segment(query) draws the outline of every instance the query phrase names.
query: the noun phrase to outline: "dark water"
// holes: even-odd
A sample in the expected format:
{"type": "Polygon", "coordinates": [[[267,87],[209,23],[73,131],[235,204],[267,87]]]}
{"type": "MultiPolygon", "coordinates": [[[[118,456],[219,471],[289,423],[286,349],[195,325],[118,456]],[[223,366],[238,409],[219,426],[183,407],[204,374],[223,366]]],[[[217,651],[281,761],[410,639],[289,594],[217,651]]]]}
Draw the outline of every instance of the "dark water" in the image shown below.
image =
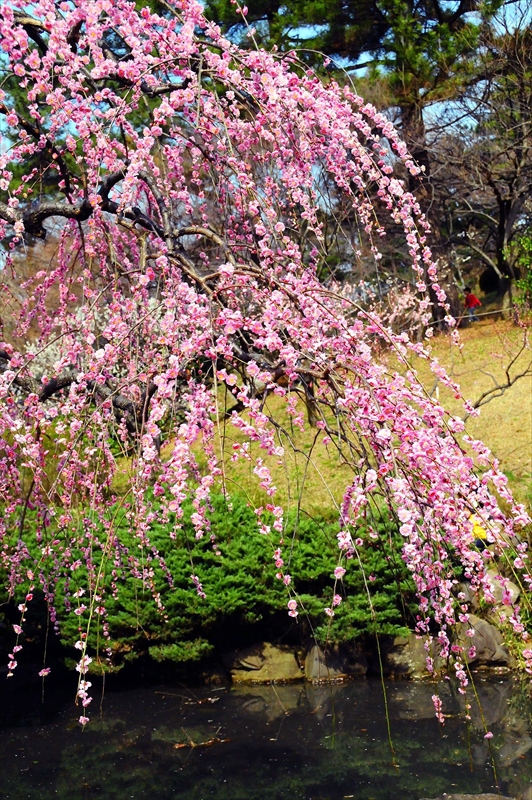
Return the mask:
{"type": "Polygon", "coordinates": [[[133,798],[169,799],[264,800],[283,798],[311,800],[372,800],[433,798],[443,793],[476,793],[494,791],[517,798],[529,789],[532,773],[532,748],[530,707],[526,691],[510,679],[476,680],[482,713],[475,702],[469,727],[459,715],[463,702],[448,681],[438,686],[448,716],[444,728],[435,721],[431,697],[437,687],[425,684],[387,683],[386,690],[394,756],[388,739],[383,691],[379,681],[362,681],[342,686],[263,686],[194,692],[175,685],[106,694],[102,719],[98,719],[98,708],[92,708],[92,721],[83,732],[75,722],[80,713],[70,700],[46,722],[28,712],[19,720],[13,718],[0,731],[0,794],[1,800],[95,798],[126,800],[133,798]],[[494,735],[491,741],[484,739],[484,721],[494,735]]]}

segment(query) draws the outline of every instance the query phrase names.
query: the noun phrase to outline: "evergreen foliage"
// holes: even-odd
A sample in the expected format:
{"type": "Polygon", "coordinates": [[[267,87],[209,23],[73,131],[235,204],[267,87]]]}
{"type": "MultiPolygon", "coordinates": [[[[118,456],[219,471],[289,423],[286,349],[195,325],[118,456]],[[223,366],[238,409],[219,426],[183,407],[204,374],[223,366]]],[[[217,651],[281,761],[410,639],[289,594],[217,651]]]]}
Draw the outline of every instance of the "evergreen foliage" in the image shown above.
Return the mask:
{"type": "MultiPolygon", "coordinates": [[[[186,505],[182,528],[173,541],[168,534],[169,527],[157,522],[151,526],[151,551],[144,552],[144,575],[132,578],[127,563],[139,546],[125,518],[117,514],[115,528],[123,544],[123,565],[104,563],[105,575],[98,592],[105,597],[106,617],[94,615],[89,634],[89,650],[98,669],[113,669],[144,656],[159,662],[191,662],[266,638],[286,641],[302,646],[315,640],[322,644],[348,643],[365,635],[403,633],[413,592],[406,567],[398,555],[401,546],[391,526],[381,522],[379,539],[365,538],[358,550],[360,561],[353,557],[335,591],[343,597],[332,619],[323,614],[325,607],[331,606],[335,582],[333,572],[338,561],[337,522],[326,518],[288,517],[285,548],[295,580],[288,588],[276,578],[271,537],[259,533],[256,515],[243,496],[234,496],[229,502],[220,494],[213,496],[210,518],[214,543],[208,538],[196,540],[190,517],[194,510],[190,501],[186,505]],[[296,622],[286,615],[288,597],[297,596],[301,612],[296,622]],[[190,575],[199,575],[205,597],[199,596],[190,575]],[[158,560],[172,576],[171,583],[155,565],[158,560]],[[107,622],[110,640],[104,639],[104,618],[107,622]]],[[[90,583],[84,563],[73,572],[71,579],[58,581],[55,602],[63,645],[72,647],[80,635],[79,616],[64,611],[88,600],[74,597],[76,590],[90,583]]],[[[98,567],[103,562],[101,553],[93,558],[98,567]]],[[[74,563],[83,554],[72,552],[74,563]]]]}

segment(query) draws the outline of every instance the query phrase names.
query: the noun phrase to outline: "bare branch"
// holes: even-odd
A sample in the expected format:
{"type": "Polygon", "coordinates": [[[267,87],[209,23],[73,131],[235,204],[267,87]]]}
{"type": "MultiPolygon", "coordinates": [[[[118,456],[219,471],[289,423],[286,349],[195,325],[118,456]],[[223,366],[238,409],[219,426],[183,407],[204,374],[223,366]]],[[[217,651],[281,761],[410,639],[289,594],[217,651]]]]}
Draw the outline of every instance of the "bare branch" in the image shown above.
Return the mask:
{"type": "MultiPolygon", "coordinates": [[[[110,400],[118,420],[124,418],[128,431],[132,434],[137,434],[141,425],[147,418],[148,407],[151,399],[157,391],[157,386],[152,382],[146,387],[138,404],[129,398],[117,392],[104,384],[94,381],[88,381],[86,385],[91,392],[102,401],[110,400]]],[[[11,383],[26,394],[35,394],[41,403],[51,399],[63,390],[68,388],[77,381],[76,373],[72,370],[68,370],[61,375],[51,378],[44,384],[25,372],[24,373],[19,369],[15,373],[11,383]]],[[[15,354],[11,354],[4,350],[0,350],[0,372],[5,372],[10,369],[10,361],[15,354]]]]}
{"type": "MultiPolygon", "coordinates": [[[[472,408],[476,409],[481,407],[497,397],[503,396],[505,392],[523,378],[532,376],[532,358],[528,363],[526,367],[518,373],[513,375],[511,373],[512,368],[516,363],[525,351],[529,349],[527,333],[525,329],[522,343],[518,351],[505,367],[505,380],[501,383],[490,373],[483,373],[490,376],[495,386],[483,392],[472,405],[472,408]]],[[[470,415],[468,413],[464,418],[464,422],[468,419],[470,415]]]]}

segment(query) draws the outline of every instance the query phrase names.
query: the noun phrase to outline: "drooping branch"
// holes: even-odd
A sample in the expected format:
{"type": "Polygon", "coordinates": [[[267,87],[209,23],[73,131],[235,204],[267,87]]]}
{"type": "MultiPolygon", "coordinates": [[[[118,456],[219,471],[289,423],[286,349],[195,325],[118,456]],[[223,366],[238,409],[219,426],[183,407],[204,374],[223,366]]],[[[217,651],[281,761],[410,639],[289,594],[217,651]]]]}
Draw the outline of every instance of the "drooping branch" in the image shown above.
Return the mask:
{"type": "MultiPolygon", "coordinates": [[[[61,149],[48,137],[40,124],[32,122],[19,114],[19,121],[21,128],[38,142],[41,147],[44,140],[45,147],[49,152],[51,157],[59,170],[63,184],[62,191],[69,201],[71,201],[71,185],[70,174],[61,149]]],[[[0,103],[0,112],[6,116],[10,113],[8,108],[2,103],[0,103]]]]}
{"type": "MultiPolygon", "coordinates": [[[[42,131],[8,112],[13,145],[1,154],[2,223],[44,237],[47,219],[56,216],[86,224],[64,226],[51,266],[35,279],[34,291],[6,327],[14,342],[39,325],[39,355],[14,353],[6,343],[0,354],[0,490],[3,510],[0,528],[8,543],[0,558],[17,558],[15,577],[29,575],[24,552],[10,548],[11,530],[19,530],[29,474],[36,523],[50,530],[50,557],[62,578],[82,548],[88,584],[76,614],[87,613],[78,672],[85,676],[91,656],[91,628],[108,591],[98,584],[90,543],[105,540],[105,557],[121,559],[122,534],[113,479],[124,475],[128,500],[120,510],[145,554],[155,524],[181,525],[187,499],[191,497],[196,538],[208,533],[212,493],[231,481],[231,463],[246,460],[268,502],[255,509],[264,533],[276,538],[276,570],[289,592],[291,584],[280,553],[286,528],[276,472],[287,447],[299,454],[306,425],[302,400],[317,418],[307,465],[318,447],[336,446],[350,473],[338,502],[339,564],[353,560],[369,506],[387,503],[390,518],[401,523],[402,555],[412,571],[420,601],[419,631],[428,635],[439,626],[440,645],[451,653],[446,631],[457,619],[449,594],[456,563],[462,564],[481,595],[487,562],[471,544],[470,512],[479,504],[492,516],[494,546],[500,550],[523,519],[494,464],[491,479],[511,512],[504,511],[461,443],[462,422],[429,397],[411,369],[411,355],[432,359],[428,350],[389,330],[376,311],[365,315],[321,284],[319,272],[324,257],[380,260],[384,217],[403,243],[405,264],[426,304],[420,311],[420,328],[426,326],[430,286],[443,310],[450,312],[427,241],[428,226],[418,203],[395,172],[399,158],[412,179],[420,173],[390,122],[346,85],[322,82],[301,65],[260,50],[238,48],[207,20],[196,0],[178,0],[178,23],[126,0],[113,0],[113,8],[83,0],[47,5],[42,28],[34,26],[48,52],[43,59],[35,37],[23,53],[19,41],[30,34],[1,27],[0,46],[8,74],[26,76],[21,96],[43,114],[42,131]],[[41,196],[50,162],[61,158],[70,169],[72,200],[60,201],[64,175],[55,173],[56,195],[41,196]],[[220,430],[220,396],[233,401],[227,436],[220,430]],[[391,346],[404,369],[384,364],[379,347],[391,346]],[[50,440],[69,451],[57,471],[50,440]],[[127,465],[109,444],[127,439],[127,465]],[[166,436],[165,458],[159,458],[157,441],[166,436]],[[334,236],[323,232],[330,218],[334,236]],[[145,102],[148,84],[154,101],[145,102]],[[43,367],[51,378],[38,380],[43,367]]],[[[11,266],[29,294],[32,286],[15,255],[11,266]]],[[[431,369],[457,396],[460,392],[436,362],[431,369]]],[[[133,576],[146,568],[130,553],[133,576]]],[[[292,596],[289,607],[296,617],[298,601],[292,596]]],[[[91,702],[82,688],[83,708],[91,702]]]]}
{"type": "MultiPolygon", "coordinates": [[[[58,217],[74,220],[81,223],[86,221],[94,214],[95,206],[86,198],[74,203],[69,203],[62,201],[45,200],[33,202],[29,208],[23,209],[11,207],[0,201],[0,218],[12,225],[22,222],[25,233],[44,240],[47,233],[43,223],[48,219],[58,217]]],[[[110,199],[109,195],[113,188],[125,177],[127,170],[124,168],[107,176],[102,182],[98,190],[100,201],[99,206],[101,210],[127,220],[149,231],[155,232],[159,237],[164,238],[165,230],[156,222],[137,207],[129,207],[121,208],[119,203],[110,199]]]]}
{"type": "MultiPolygon", "coordinates": [[[[89,393],[103,401],[110,400],[118,421],[123,418],[130,434],[134,435],[138,434],[147,418],[149,404],[157,390],[157,385],[152,382],[144,389],[138,403],[100,382],[90,380],[85,383],[89,393]]],[[[26,394],[34,394],[43,403],[55,398],[58,394],[78,381],[77,374],[72,370],[68,370],[62,374],[49,379],[44,383],[38,380],[25,369],[16,368],[11,383],[26,394]]],[[[16,355],[0,349],[0,374],[10,369],[10,361],[16,355]]]]}

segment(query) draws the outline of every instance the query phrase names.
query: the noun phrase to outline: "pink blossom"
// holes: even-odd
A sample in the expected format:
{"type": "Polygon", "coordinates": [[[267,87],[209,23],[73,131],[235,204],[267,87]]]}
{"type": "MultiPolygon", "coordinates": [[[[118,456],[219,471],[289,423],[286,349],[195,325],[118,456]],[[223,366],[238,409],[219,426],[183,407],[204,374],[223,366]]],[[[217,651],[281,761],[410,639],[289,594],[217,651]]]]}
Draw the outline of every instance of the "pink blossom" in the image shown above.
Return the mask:
{"type": "MultiPolygon", "coordinates": [[[[513,498],[502,470],[485,445],[464,433],[460,409],[449,414],[437,398],[429,396],[411,364],[421,363],[468,413],[475,412],[430,350],[432,300],[451,326],[452,317],[428,243],[428,223],[408,183],[395,178],[398,158],[409,177],[420,171],[391,122],[358,95],[349,83],[322,82],[295,53],[284,59],[258,48],[240,48],[206,18],[199,2],[178,3],[178,19],[125,0],[78,0],[74,3],[33,2],[25,10],[45,34],[42,46],[26,34],[28,25],[11,12],[0,33],[3,69],[20,78],[20,114],[5,107],[10,144],[0,151],[0,234],[11,243],[8,266],[18,292],[9,320],[10,342],[0,342],[0,459],[2,564],[13,586],[29,586],[15,633],[20,636],[35,586],[47,596],[55,625],[64,611],[52,608],[56,581],[68,586],[70,613],[77,617],[80,677],[88,672],[87,625],[95,616],[110,637],[105,597],[119,597],[122,580],[134,577],[165,617],[160,583],[173,577],[151,538],[156,525],[175,541],[191,522],[194,537],[220,553],[210,523],[213,491],[229,492],[240,469],[255,483],[248,494],[264,544],[273,544],[271,569],[288,587],[298,583],[283,571],[291,549],[280,541],[287,533],[274,475],[286,481],[294,466],[321,475],[319,448],[336,449],[349,474],[338,503],[338,557],[356,560],[358,546],[372,547],[385,534],[371,517],[376,507],[399,526],[400,553],[418,594],[420,635],[435,630],[434,647],[453,664],[462,692],[468,682],[461,651],[451,646],[453,626],[467,623],[467,603],[455,601],[455,565],[461,567],[474,595],[495,602],[486,574],[489,559],[502,557],[532,586],[529,556],[519,539],[529,515],[513,498]],[[394,285],[386,302],[361,310],[356,286],[321,283],[321,259],[328,242],[318,184],[323,178],[358,229],[353,258],[381,261],[385,218],[393,224],[413,286],[394,285]],[[21,272],[22,235],[43,236],[54,236],[53,254],[31,278],[21,272]],[[13,533],[19,529],[29,482],[39,564],[13,533]],[[471,541],[471,510],[480,508],[489,516],[490,549],[481,554],[471,541]],[[82,574],[92,602],[76,608],[74,576],[82,574]],[[310,452],[301,447],[312,417],[320,434],[310,452]],[[109,40],[127,44],[128,58],[109,58],[109,40]],[[55,197],[52,205],[38,193],[44,180],[55,197]],[[81,20],[83,25],[75,48],[65,45],[81,20]],[[116,486],[126,481],[129,489],[117,506],[116,486]],[[121,535],[125,525],[136,544],[126,547],[121,535]],[[397,370],[381,356],[393,350],[397,370]],[[106,555],[103,586],[97,565],[106,555]],[[48,467],[54,458],[52,489],[48,467]]],[[[525,624],[503,585],[513,631],[526,638],[525,624]]],[[[205,599],[200,567],[192,567],[189,590],[205,599]]],[[[336,593],[325,615],[332,616],[342,597],[336,593]]],[[[80,702],[89,704],[88,688],[80,685],[80,702]]],[[[297,601],[289,600],[288,614],[297,617],[297,601]]],[[[336,566],[333,580],[342,580],[346,569],[336,566]]],[[[287,495],[296,498],[302,486],[290,486],[287,495]]]]}

